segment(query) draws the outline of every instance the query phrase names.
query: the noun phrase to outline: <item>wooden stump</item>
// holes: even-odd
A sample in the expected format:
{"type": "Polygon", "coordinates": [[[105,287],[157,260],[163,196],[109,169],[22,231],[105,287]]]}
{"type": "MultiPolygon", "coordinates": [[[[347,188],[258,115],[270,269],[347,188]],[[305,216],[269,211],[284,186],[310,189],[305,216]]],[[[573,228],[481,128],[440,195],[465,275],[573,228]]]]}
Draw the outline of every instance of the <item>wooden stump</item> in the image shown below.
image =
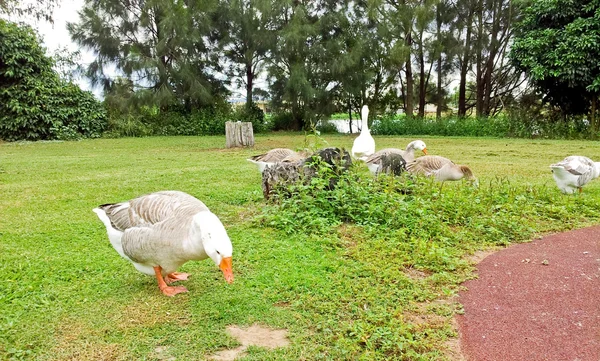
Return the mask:
{"type": "Polygon", "coordinates": [[[225,122],[226,132],[226,148],[239,147],[250,147],[254,145],[254,139],[252,123],[250,122],[242,122],[239,121],[235,122],[225,122]]]}

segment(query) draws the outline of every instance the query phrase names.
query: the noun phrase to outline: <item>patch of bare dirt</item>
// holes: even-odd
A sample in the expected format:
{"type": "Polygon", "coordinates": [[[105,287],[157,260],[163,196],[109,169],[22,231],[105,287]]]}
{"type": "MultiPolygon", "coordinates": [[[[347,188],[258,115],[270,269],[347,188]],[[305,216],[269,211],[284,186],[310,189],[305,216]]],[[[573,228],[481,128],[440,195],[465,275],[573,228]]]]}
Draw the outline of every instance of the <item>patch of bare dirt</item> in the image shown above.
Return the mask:
{"type": "Polygon", "coordinates": [[[429,273],[412,268],[407,268],[403,270],[404,274],[411,279],[416,280],[422,280],[428,277],[429,277],[430,273],[429,273]]]}
{"type": "Polygon", "coordinates": [[[225,350],[218,352],[209,358],[210,360],[223,361],[233,361],[237,357],[242,355],[248,346],[255,346],[273,349],[280,347],[284,347],[289,345],[289,341],[287,338],[287,330],[283,329],[272,329],[260,326],[256,324],[244,329],[234,325],[227,327],[227,331],[230,335],[238,340],[242,344],[238,348],[230,350],[225,350]]]}
{"type": "Polygon", "coordinates": [[[108,361],[127,360],[131,359],[131,355],[121,345],[103,342],[101,336],[97,335],[97,331],[92,329],[87,328],[84,324],[76,320],[64,319],[56,333],[55,346],[51,352],[53,359],[62,360],[83,361],[87,360],[102,361],[108,361]]]}
{"type": "Polygon", "coordinates": [[[459,331],[458,327],[458,323],[454,317],[452,323],[452,327],[455,331],[458,336],[450,338],[445,342],[443,352],[447,359],[453,361],[466,361],[466,358],[463,353],[461,349],[460,338],[458,337],[459,331]]]}
{"type": "Polygon", "coordinates": [[[488,256],[498,251],[500,249],[490,249],[488,250],[479,250],[474,253],[473,254],[466,257],[466,258],[469,262],[473,264],[477,264],[479,263],[488,256]]]}

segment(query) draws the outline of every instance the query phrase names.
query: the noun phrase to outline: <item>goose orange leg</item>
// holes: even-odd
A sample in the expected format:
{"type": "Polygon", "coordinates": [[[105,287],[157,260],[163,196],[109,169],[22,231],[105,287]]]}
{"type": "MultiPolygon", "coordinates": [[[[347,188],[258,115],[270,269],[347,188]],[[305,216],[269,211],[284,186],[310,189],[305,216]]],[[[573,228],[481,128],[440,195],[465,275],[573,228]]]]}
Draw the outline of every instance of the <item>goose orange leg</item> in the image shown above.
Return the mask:
{"type": "Polygon", "coordinates": [[[188,291],[185,287],[181,286],[168,286],[164,279],[163,280],[162,272],[162,268],[159,266],[155,266],[154,269],[160,291],[167,296],[173,296],[179,293],[185,292],[189,292],[188,291]]]}
{"type": "Polygon", "coordinates": [[[170,284],[177,281],[181,281],[188,280],[188,278],[189,274],[185,273],[174,272],[169,274],[164,278],[166,283],[169,284],[170,284]]]}

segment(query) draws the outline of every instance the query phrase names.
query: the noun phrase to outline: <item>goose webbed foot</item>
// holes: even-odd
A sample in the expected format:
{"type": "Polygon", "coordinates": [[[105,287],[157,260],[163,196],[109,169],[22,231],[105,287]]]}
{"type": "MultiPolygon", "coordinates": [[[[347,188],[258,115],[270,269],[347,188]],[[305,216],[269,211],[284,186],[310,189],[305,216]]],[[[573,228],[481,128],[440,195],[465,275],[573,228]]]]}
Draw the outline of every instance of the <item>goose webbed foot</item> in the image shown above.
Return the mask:
{"type": "Polygon", "coordinates": [[[177,281],[183,281],[188,280],[189,274],[185,273],[174,272],[169,274],[164,278],[166,284],[170,284],[177,281]]]}
{"type": "MultiPolygon", "coordinates": [[[[162,275],[162,266],[156,266],[152,268],[154,268],[156,279],[157,279],[159,288],[164,295],[169,296],[173,296],[179,293],[188,292],[186,288],[182,286],[168,286],[164,279],[162,275]]],[[[179,277],[183,277],[180,274],[179,277]]],[[[187,278],[187,274],[185,277],[187,278]]],[[[169,276],[166,277],[169,278],[169,276]]]]}

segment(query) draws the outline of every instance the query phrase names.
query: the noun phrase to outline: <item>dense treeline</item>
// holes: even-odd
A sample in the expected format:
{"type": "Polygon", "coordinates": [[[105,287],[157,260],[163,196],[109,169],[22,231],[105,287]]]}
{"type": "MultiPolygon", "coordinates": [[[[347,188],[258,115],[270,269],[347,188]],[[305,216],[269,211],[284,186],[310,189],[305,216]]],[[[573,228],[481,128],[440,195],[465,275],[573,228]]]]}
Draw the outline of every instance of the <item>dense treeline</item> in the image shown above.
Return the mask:
{"type": "MultiPolygon", "coordinates": [[[[495,135],[522,136],[596,136],[600,127],[597,115],[600,68],[595,60],[600,54],[600,22],[594,14],[600,11],[600,1],[500,0],[374,0],[352,1],[313,0],[86,0],[77,20],[68,25],[73,41],[96,54],[95,60],[85,68],[86,77],[104,90],[109,132],[116,135],[175,134],[213,134],[222,132],[222,124],[229,119],[253,120],[256,129],[306,129],[333,113],[348,113],[351,125],[363,103],[369,105],[373,119],[381,119],[380,132],[395,134],[421,129],[446,134],[458,124],[470,123],[470,127],[494,125],[495,135]],[[225,86],[232,83],[246,90],[246,107],[233,114],[227,100],[231,95],[225,86]],[[264,115],[252,102],[258,98],[268,99],[275,114],[267,126],[264,115]],[[426,104],[436,104],[436,121],[424,120],[426,104]],[[257,80],[263,77],[268,79],[266,88],[256,87],[257,80]],[[391,119],[399,111],[404,113],[399,121],[391,119]],[[475,123],[459,120],[475,116],[475,123]]],[[[0,8],[14,4],[14,0],[0,0],[0,8]]],[[[53,5],[58,0],[44,0],[53,5]]]]}

